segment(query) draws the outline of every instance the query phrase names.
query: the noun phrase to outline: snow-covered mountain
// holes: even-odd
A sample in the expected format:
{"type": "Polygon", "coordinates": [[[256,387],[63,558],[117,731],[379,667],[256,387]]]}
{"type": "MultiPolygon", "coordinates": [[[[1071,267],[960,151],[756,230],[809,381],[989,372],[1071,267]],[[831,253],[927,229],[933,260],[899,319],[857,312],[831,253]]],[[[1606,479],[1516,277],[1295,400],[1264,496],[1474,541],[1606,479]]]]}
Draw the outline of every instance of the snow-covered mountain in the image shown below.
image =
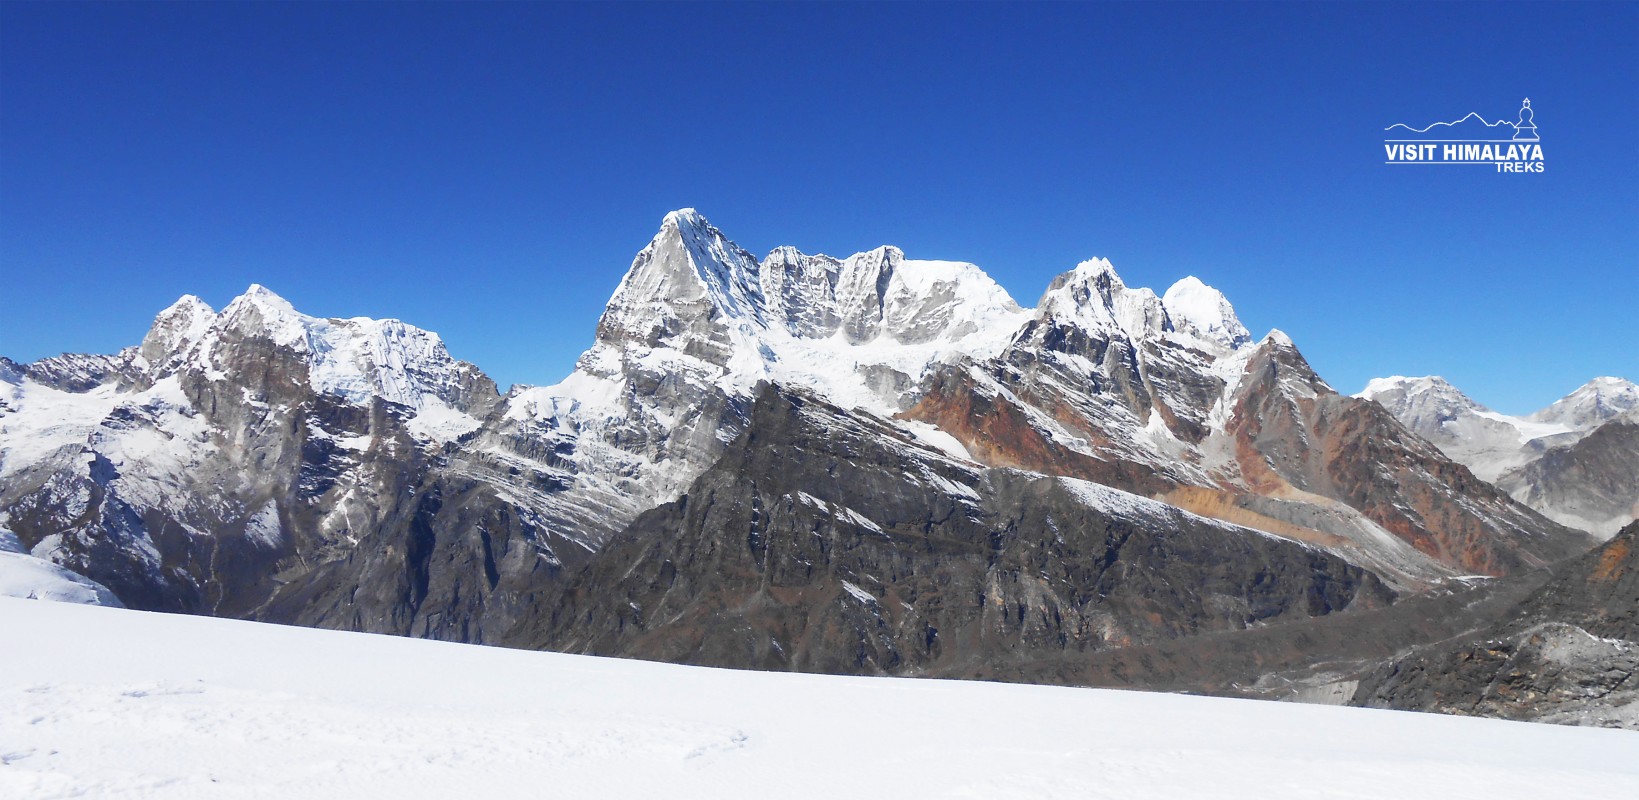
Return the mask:
{"type": "Polygon", "coordinates": [[[1606,538],[1639,515],[1639,487],[1633,476],[1639,469],[1639,441],[1621,419],[1639,407],[1639,386],[1620,378],[1599,376],[1543,410],[1524,417],[1501,414],[1476,403],[1441,377],[1396,377],[1373,379],[1359,396],[1380,403],[1409,428],[1438,446],[1449,457],[1469,467],[1479,477],[1498,485],[1516,499],[1563,524],[1606,538]],[[1595,437],[1609,422],[1611,426],[1595,437]]]}
{"type": "Polygon", "coordinates": [[[1336,394],[1279,330],[1254,341],[1223,294],[1190,277],[1161,293],[1126,285],[1108,260],[1091,259],[1055,278],[1033,309],[1021,307],[976,265],[912,259],[888,245],[841,259],[781,247],[758,260],[691,209],[670,213],[616,286],[588,349],[561,383],[500,393],[478,367],[453,359],[436,335],[394,320],[311,318],[259,285],[217,311],[189,296],[162,312],[141,344],[111,356],[64,356],[24,365],[0,360],[0,521],[31,553],[103,584],[128,606],[456,640],[838,671],[1097,680],[1148,674],[1128,667],[1063,671],[1048,664],[1119,649],[1331,618],[1367,618],[1408,598],[1444,596],[1466,576],[1520,574],[1586,550],[1593,540],[1538,515],[1474,476],[1374,403],[1336,394]]]}
{"type": "Polygon", "coordinates": [[[1639,407],[1639,385],[1621,378],[1603,376],[1594,379],[1549,406],[1530,415],[1528,419],[1534,422],[1564,425],[1576,431],[1589,431],[1610,420],[1639,407]]]}
{"type": "Polygon", "coordinates": [[[248,615],[265,602],[293,561],[350,555],[362,532],[390,519],[407,474],[425,473],[424,462],[473,429],[500,402],[493,383],[472,365],[452,360],[437,335],[394,320],[320,319],[303,315],[265,287],[253,286],[218,314],[196,298],[184,297],[157,317],[143,343],[114,356],[65,356],[28,365],[0,364],[0,522],[12,529],[33,553],[95,578],[138,607],[248,615]]]}
{"type": "Polygon", "coordinates": [[[1493,482],[1502,473],[1529,461],[1531,442],[1575,433],[1571,426],[1554,422],[1540,422],[1495,412],[1475,402],[1439,376],[1415,377],[1394,376],[1371,380],[1358,397],[1379,402],[1409,428],[1442,449],[1446,454],[1470,467],[1480,478],[1493,482]]]}

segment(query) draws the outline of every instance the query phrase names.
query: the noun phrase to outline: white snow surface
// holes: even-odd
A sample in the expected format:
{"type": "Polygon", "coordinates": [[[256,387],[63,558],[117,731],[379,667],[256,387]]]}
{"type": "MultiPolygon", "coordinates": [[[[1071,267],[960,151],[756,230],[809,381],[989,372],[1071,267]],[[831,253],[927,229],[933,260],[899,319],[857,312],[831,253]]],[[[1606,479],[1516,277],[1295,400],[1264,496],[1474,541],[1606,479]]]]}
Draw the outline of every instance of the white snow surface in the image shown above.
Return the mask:
{"type": "Polygon", "coordinates": [[[1194,276],[1186,276],[1168,289],[1162,297],[1162,302],[1175,329],[1201,339],[1215,342],[1232,349],[1251,342],[1251,334],[1239,320],[1233,308],[1222,292],[1205,284],[1194,276]]]}
{"type": "Polygon", "coordinates": [[[1346,798],[1437,797],[1443,800],[1639,796],[1639,737],[1629,732],[1371,710],[1135,692],[934,680],[836,677],[710,669],[515,650],[73,605],[0,599],[0,622],[9,644],[0,689],[0,795],[9,798],[396,798],[507,797],[827,798],[863,796],[982,798],[1346,798]]]}
{"type": "Polygon", "coordinates": [[[83,446],[99,422],[125,399],[113,386],[103,386],[84,393],[66,392],[25,379],[17,383],[0,383],[0,478],[6,478],[25,468],[39,463],[62,451],[83,446]]]}
{"type": "Polygon", "coordinates": [[[123,606],[114,594],[101,584],[51,562],[28,554],[15,534],[0,527],[0,597],[102,605],[117,607],[123,606]]]}

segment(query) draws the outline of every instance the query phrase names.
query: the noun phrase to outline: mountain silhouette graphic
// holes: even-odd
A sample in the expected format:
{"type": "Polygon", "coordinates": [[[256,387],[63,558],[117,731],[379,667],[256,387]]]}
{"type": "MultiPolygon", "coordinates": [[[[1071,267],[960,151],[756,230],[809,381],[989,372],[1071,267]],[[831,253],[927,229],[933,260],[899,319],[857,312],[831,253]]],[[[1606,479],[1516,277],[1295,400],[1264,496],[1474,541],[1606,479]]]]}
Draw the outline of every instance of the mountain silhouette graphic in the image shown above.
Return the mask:
{"type": "Polygon", "coordinates": [[[1492,122],[1487,120],[1476,112],[1471,112],[1458,120],[1435,122],[1420,128],[1397,122],[1384,129],[1393,138],[1414,139],[1487,140],[1538,141],[1529,99],[1527,97],[1519,113],[1519,122],[1513,122],[1503,119],[1492,122]]]}

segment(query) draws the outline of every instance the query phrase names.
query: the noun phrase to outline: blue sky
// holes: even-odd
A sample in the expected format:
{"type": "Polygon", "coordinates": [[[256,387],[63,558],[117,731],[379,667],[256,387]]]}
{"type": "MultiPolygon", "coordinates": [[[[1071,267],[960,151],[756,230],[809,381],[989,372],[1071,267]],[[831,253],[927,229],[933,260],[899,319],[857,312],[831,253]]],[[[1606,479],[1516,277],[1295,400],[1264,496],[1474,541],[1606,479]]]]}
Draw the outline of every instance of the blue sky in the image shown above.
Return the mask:
{"type": "Polygon", "coordinates": [[[30,4],[0,3],[0,353],[22,361],[66,351],[110,352],[138,341],[155,313],[185,292],[220,306],[257,281],[314,315],[398,317],[443,334],[452,351],[507,383],[553,383],[569,370],[619,278],[668,210],[692,205],[753,253],[784,244],[841,255],[892,242],[914,257],[975,261],[1029,306],[1056,274],[1091,256],[1109,256],[1129,284],[1158,289],[1190,273],[1225,291],[1255,334],[1282,327],[1335,387],[1351,393],[1378,374],[1443,374],[1480,401],[1508,413],[1534,410],[1598,374],[1639,375],[1639,3],[1039,5],[30,4]],[[1547,163],[1544,174],[1497,175],[1486,167],[1383,165],[1383,127],[1481,115],[1509,118],[1531,96],[1547,163]]]}

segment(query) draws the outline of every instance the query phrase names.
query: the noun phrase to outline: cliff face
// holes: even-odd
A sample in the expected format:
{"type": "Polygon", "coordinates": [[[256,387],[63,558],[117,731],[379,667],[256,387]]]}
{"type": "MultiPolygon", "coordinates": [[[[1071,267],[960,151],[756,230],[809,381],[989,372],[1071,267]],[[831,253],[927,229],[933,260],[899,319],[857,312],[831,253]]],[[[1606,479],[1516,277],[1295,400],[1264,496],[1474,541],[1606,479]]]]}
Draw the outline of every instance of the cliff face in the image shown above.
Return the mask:
{"type": "Polygon", "coordinates": [[[1023,664],[1068,653],[1091,652],[1385,605],[1395,596],[1367,571],[1315,548],[1185,513],[1173,507],[1087,482],[978,465],[949,457],[881,421],[770,388],[760,394],[747,429],[680,500],[643,514],[572,581],[551,615],[514,631],[508,643],[522,646],[713,665],[866,674],[927,674],[1018,679],[1023,664]]]}
{"type": "Polygon", "coordinates": [[[1228,429],[1235,442],[1236,459],[1248,484],[1261,494],[1284,496],[1318,495],[1347,505],[1422,553],[1466,573],[1497,576],[1543,566],[1585,551],[1594,544],[1591,538],[1550,521],[1515,502],[1407,430],[1376,403],[1340,395],[1324,384],[1290,342],[1271,340],[1253,354],[1236,389],[1228,429]]]}

